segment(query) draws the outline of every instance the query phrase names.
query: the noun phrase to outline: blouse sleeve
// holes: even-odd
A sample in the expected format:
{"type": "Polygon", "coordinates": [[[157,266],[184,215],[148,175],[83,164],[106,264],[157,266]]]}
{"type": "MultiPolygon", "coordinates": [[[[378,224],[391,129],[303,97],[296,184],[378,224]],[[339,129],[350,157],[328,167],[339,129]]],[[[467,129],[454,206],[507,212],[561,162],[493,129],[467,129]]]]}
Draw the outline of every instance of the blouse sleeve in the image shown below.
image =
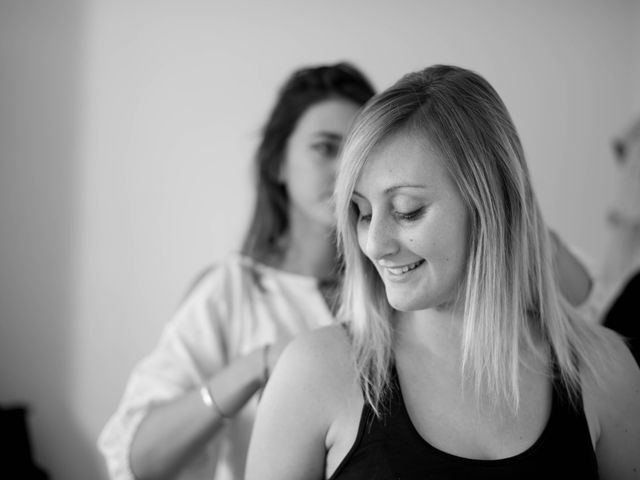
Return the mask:
{"type": "MultiPolygon", "coordinates": [[[[98,439],[98,447],[105,459],[112,480],[134,480],[129,461],[132,441],[137,429],[147,413],[154,405],[169,401],[194,388],[228,363],[227,348],[227,336],[225,304],[220,298],[214,300],[211,294],[214,290],[222,297],[215,287],[216,281],[209,276],[200,280],[195,288],[191,290],[163,331],[154,350],[137,364],[132,371],[117,409],[107,422],[98,439]]],[[[192,464],[191,468],[207,470],[209,477],[213,476],[219,448],[218,442],[213,441],[192,464]]]]}

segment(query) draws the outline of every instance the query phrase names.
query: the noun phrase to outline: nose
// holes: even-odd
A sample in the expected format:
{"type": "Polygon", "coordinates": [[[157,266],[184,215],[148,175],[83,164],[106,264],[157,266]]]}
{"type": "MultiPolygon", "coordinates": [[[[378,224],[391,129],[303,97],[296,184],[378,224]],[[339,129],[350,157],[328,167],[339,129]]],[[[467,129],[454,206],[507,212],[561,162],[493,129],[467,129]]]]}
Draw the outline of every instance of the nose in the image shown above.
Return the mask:
{"type": "Polygon", "coordinates": [[[377,216],[373,215],[365,231],[362,232],[361,247],[366,256],[373,261],[377,261],[397,252],[399,244],[396,239],[395,230],[395,226],[393,222],[383,216],[377,216]]]}

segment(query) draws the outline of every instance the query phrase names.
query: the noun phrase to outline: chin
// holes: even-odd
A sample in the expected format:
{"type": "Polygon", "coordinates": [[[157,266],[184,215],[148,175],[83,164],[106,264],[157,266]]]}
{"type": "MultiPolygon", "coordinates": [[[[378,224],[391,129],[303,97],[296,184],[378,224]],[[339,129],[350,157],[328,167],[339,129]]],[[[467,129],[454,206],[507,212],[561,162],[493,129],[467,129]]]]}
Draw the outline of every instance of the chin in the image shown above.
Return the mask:
{"type": "Polygon", "coordinates": [[[430,309],[443,310],[450,310],[455,302],[447,297],[436,297],[424,295],[403,296],[399,295],[387,295],[387,299],[392,308],[398,311],[405,312],[417,311],[430,309]]]}
{"type": "Polygon", "coordinates": [[[424,309],[429,308],[428,302],[427,302],[422,298],[398,298],[388,297],[388,301],[392,308],[398,311],[405,312],[415,311],[424,309]]]}

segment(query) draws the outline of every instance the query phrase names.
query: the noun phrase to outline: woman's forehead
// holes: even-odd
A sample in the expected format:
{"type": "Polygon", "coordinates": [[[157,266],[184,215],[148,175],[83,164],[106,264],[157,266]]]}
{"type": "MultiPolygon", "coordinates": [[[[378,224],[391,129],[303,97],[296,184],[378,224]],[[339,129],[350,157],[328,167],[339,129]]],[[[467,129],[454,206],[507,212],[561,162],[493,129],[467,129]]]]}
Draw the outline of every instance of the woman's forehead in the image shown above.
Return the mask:
{"type": "Polygon", "coordinates": [[[440,155],[429,144],[428,140],[405,132],[398,132],[381,141],[369,154],[361,170],[355,185],[354,192],[364,197],[373,194],[388,194],[399,188],[408,188],[428,190],[433,190],[438,188],[448,181],[448,175],[440,155]]]}

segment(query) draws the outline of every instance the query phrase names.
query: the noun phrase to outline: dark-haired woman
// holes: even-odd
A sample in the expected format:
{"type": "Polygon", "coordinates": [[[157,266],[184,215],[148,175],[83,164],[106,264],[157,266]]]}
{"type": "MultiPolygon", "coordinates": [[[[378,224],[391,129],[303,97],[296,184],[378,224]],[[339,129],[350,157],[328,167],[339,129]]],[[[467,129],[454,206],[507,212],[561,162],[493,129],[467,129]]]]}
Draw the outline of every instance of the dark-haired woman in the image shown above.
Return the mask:
{"type": "Polygon", "coordinates": [[[369,80],[355,67],[346,63],[313,66],[295,71],[283,85],[265,127],[256,157],[257,198],[254,213],[241,251],[202,273],[165,329],[155,349],[134,368],[118,408],[101,433],[98,443],[113,480],[168,478],[229,480],[242,478],[248,444],[260,392],[284,345],[298,333],[333,323],[332,296],[339,271],[334,238],[334,217],[331,199],[337,167],[337,157],[343,138],[360,107],[375,93],[369,80]]]}

